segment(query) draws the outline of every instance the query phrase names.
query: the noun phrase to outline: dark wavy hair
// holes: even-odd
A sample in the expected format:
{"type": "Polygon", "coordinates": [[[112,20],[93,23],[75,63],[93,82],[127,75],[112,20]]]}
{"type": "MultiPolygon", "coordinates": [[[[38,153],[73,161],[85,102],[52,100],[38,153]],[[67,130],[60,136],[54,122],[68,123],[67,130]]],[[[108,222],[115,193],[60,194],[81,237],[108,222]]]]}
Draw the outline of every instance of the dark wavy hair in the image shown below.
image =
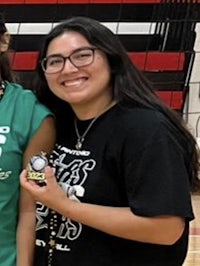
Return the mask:
{"type": "MultiPolygon", "coordinates": [[[[14,74],[12,70],[11,63],[8,55],[8,51],[5,51],[0,53],[0,77],[2,80],[6,80],[12,82],[16,81],[15,75],[14,74]]],[[[4,15],[0,14],[0,41],[1,43],[1,38],[7,31],[7,29],[5,25],[5,21],[3,16],[4,15]]]]}
{"type": "Polygon", "coordinates": [[[129,57],[125,49],[116,35],[110,30],[96,20],[86,17],[72,17],[60,23],[45,37],[43,46],[40,52],[38,62],[38,77],[39,77],[36,88],[36,92],[40,100],[51,108],[57,115],[61,115],[63,111],[70,110],[69,103],[64,102],[52,93],[48,87],[40,62],[46,55],[47,50],[50,43],[53,39],[68,31],[74,31],[79,33],[86,38],[89,43],[104,52],[107,56],[111,71],[111,77],[113,93],[113,98],[120,102],[125,101],[135,105],[153,109],[156,109],[167,117],[171,121],[173,134],[175,135],[176,141],[183,151],[185,153],[190,155],[190,164],[188,167],[191,186],[191,191],[200,191],[200,181],[198,177],[199,167],[199,152],[195,139],[188,129],[181,116],[176,112],[167,107],[159,98],[155,93],[151,86],[150,82],[146,78],[142,72],[135,66],[129,57]],[[183,136],[184,142],[180,140],[180,134],[183,136]]]}
{"type": "Polygon", "coordinates": [[[2,80],[6,80],[10,82],[16,82],[17,80],[17,78],[12,69],[10,60],[8,54],[8,52],[4,52],[0,54],[0,66],[1,78],[2,80]]]}

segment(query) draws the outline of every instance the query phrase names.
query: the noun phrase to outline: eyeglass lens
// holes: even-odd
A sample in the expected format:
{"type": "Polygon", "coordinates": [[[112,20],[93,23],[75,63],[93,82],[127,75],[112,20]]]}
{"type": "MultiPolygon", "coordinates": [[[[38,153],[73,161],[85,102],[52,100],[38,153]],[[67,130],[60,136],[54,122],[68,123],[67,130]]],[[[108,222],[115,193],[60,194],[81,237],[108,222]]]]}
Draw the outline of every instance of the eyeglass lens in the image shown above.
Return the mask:
{"type": "Polygon", "coordinates": [[[88,65],[92,63],[94,58],[94,52],[95,48],[84,48],[84,49],[73,52],[70,56],[66,57],[64,57],[61,55],[52,55],[48,57],[43,59],[41,63],[42,65],[43,70],[47,73],[54,73],[62,71],[63,68],[67,59],[76,67],[82,67],[88,65]]]}

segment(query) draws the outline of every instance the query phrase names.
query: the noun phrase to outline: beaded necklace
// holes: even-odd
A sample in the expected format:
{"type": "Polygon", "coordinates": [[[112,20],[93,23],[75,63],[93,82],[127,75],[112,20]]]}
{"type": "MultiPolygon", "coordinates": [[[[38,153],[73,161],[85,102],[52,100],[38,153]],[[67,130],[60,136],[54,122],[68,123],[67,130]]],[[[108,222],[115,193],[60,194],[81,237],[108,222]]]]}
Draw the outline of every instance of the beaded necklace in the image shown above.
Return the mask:
{"type": "Polygon", "coordinates": [[[4,81],[0,81],[0,102],[3,97],[5,90],[5,86],[6,88],[5,83],[4,81]]]}

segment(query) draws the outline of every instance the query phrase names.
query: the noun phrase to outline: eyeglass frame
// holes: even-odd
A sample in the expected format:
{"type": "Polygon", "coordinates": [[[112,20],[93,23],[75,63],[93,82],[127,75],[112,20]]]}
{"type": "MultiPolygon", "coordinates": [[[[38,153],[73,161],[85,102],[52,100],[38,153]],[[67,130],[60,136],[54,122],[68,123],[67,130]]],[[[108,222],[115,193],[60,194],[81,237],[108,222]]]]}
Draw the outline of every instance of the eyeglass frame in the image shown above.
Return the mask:
{"type": "Polygon", "coordinates": [[[94,56],[95,50],[99,49],[96,47],[82,47],[80,48],[75,50],[68,56],[66,56],[66,57],[60,54],[53,54],[43,58],[40,62],[41,67],[44,72],[44,73],[49,74],[55,74],[61,72],[64,68],[67,60],[69,60],[71,64],[77,68],[81,68],[89,65],[93,63],[94,59],[94,56]],[[71,59],[71,56],[76,53],[85,50],[91,50],[92,52],[92,58],[91,62],[88,63],[81,66],[76,66],[71,59]],[[54,72],[47,72],[44,66],[44,64],[49,58],[53,58],[51,57],[58,57],[63,59],[63,64],[62,68],[58,71],[54,72]]]}

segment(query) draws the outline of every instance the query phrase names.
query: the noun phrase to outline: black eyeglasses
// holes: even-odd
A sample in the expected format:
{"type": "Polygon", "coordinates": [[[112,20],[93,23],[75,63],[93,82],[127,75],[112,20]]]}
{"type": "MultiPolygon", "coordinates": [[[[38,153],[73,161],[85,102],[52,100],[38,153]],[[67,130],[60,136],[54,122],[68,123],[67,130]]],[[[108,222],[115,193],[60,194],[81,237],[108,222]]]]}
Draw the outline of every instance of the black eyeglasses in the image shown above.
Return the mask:
{"type": "Polygon", "coordinates": [[[87,47],[89,48],[82,48],[75,51],[69,56],[65,57],[61,55],[51,55],[41,60],[41,66],[44,72],[48,74],[52,74],[57,73],[62,71],[65,65],[66,60],[69,59],[69,60],[74,66],[78,68],[86,66],[94,62],[94,53],[97,48],[91,47],[87,47]]]}

